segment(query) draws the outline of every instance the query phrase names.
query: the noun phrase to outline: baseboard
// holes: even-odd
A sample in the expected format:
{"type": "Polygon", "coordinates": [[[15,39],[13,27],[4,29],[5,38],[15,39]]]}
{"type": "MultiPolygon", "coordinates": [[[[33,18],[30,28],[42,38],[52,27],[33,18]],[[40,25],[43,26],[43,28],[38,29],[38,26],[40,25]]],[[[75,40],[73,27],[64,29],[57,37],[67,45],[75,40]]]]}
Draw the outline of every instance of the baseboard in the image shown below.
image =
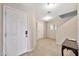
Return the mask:
{"type": "Polygon", "coordinates": [[[18,54],[17,56],[20,56],[25,53],[33,51],[33,49],[28,49],[30,50],[26,50],[18,54]]]}
{"type": "Polygon", "coordinates": [[[44,37],[42,38],[36,39],[38,40],[47,38],[45,37],[44,37]]]}
{"type": "Polygon", "coordinates": [[[46,39],[50,39],[57,40],[55,38],[46,37],[46,39]]]}

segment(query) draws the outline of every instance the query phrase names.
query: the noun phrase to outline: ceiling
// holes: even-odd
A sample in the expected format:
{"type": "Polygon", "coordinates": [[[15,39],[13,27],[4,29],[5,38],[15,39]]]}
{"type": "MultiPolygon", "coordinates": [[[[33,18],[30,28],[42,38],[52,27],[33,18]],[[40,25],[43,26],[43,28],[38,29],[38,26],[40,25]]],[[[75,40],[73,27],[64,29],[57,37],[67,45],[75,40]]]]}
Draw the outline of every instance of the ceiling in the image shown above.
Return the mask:
{"type": "MultiPolygon", "coordinates": [[[[15,3],[11,4],[12,3],[8,4],[6,4],[17,8],[23,9],[27,11],[31,11],[32,13],[32,10],[35,14],[37,19],[42,19],[42,17],[46,15],[48,10],[48,9],[45,8],[45,3],[15,3]]],[[[50,15],[52,15],[52,17],[56,17],[56,16],[64,14],[72,11],[77,10],[77,4],[75,3],[57,3],[55,7],[51,9],[51,11],[50,15]]]]}

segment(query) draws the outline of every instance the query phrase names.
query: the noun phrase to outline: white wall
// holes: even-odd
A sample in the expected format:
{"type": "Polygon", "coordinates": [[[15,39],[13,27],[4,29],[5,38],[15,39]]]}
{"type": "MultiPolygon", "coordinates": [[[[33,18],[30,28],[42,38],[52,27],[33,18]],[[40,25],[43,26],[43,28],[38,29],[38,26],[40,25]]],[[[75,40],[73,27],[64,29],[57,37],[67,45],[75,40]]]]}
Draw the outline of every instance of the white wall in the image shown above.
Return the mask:
{"type": "Polygon", "coordinates": [[[63,19],[62,21],[60,17],[56,17],[50,21],[47,22],[47,38],[56,39],[56,31],[54,30],[50,30],[50,26],[49,28],[50,24],[57,24],[59,28],[64,22],[63,19]]]}
{"type": "Polygon", "coordinates": [[[31,46],[28,48],[34,49],[36,47],[37,37],[36,33],[37,35],[36,30],[36,20],[35,16],[34,11],[32,12],[28,12],[28,18],[29,26],[29,30],[30,34],[29,32],[30,36],[31,37],[29,37],[31,41],[30,40],[31,46]]]}
{"type": "Polygon", "coordinates": [[[3,34],[2,35],[3,31],[2,27],[3,28],[2,26],[3,24],[2,21],[3,23],[2,18],[2,4],[0,4],[0,55],[2,55],[2,50],[3,46],[2,48],[3,44],[2,41],[3,43],[2,39],[4,38],[2,38],[3,34]]]}
{"type": "Polygon", "coordinates": [[[57,33],[56,40],[56,41],[58,44],[62,44],[63,42],[66,38],[70,38],[72,40],[77,40],[77,16],[74,16],[74,17],[65,23],[58,29],[56,33],[57,33]]]}

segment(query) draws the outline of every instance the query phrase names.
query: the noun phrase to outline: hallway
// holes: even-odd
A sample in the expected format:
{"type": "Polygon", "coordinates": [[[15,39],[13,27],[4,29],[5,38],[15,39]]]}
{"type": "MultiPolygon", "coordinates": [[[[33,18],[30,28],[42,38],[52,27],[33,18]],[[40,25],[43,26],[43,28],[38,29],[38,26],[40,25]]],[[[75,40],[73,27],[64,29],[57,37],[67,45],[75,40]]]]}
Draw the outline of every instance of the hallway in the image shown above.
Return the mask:
{"type": "MultiPolygon", "coordinates": [[[[26,53],[21,56],[61,56],[61,46],[55,43],[57,42],[53,39],[40,39],[37,41],[37,45],[35,49],[36,50],[34,50],[31,52],[26,53]]],[[[73,52],[70,50],[66,50],[65,48],[64,53],[64,55],[67,56],[74,56],[73,52]]]]}
{"type": "MultiPolygon", "coordinates": [[[[61,45],[66,38],[77,40],[78,36],[77,31],[78,30],[77,27],[78,23],[77,25],[77,7],[76,9],[77,4],[71,3],[72,4],[68,3],[64,4],[60,3],[59,4],[57,3],[53,4],[49,3],[50,4],[46,3],[36,3],[38,4],[34,3],[35,4],[31,3],[19,3],[21,4],[14,3],[12,4],[6,3],[2,4],[0,4],[0,11],[1,13],[0,15],[1,19],[0,17],[1,24],[0,22],[1,27],[0,25],[1,30],[0,33],[1,31],[0,44],[0,56],[6,55],[9,56],[17,56],[21,55],[26,56],[61,56],[61,45]],[[51,9],[47,8],[47,7],[51,6],[51,9]],[[41,38],[45,38],[46,39],[41,39],[41,38]],[[52,7],[54,6],[55,8],[52,7]],[[50,38],[52,39],[49,39],[50,38]]],[[[72,51],[64,49],[65,55],[74,55],[71,53],[73,53],[72,51]]]]}

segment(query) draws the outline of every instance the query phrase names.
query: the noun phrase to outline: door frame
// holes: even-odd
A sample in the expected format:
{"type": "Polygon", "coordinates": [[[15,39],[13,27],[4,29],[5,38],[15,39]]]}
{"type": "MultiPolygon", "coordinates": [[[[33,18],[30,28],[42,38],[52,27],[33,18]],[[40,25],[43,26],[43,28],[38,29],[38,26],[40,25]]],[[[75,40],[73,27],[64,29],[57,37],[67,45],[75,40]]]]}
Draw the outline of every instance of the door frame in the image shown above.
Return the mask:
{"type": "Polygon", "coordinates": [[[5,48],[6,50],[5,45],[5,21],[6,9],[7,6],[4,6],[3,4],[3,56],[5,56],[5,48]]]}
{"type": "MultiPolygon", "coordinates": [[[[6,25],[5,23],[6,17],[5,19],[6,15],[6,8],[14,9],[19,11],[19,9],[12,7],[4,5],[3,6],[3,56],[6,56],[6,40],[4,39],[6,39],[5,26],[6,25]]],[[[28,17],[26,13],[27,19],[27,27],[28,33],[29,35],[28,24],[29,26],[28,21],[28,17]]],[[[28,42],[29,36],[28,34],[27,42],[28,42]]],[[[21,10],[21,12],[24,12],[24,10],[21,10]]],[[[32,51],[30,50],[26,50],[28,51],[32,51]]],[[[27,52],[26,51],[24,52],[23,53],[27,52]]],[[[28,44],[27,43],[27,45],[28,45],[28,44]]]]}

